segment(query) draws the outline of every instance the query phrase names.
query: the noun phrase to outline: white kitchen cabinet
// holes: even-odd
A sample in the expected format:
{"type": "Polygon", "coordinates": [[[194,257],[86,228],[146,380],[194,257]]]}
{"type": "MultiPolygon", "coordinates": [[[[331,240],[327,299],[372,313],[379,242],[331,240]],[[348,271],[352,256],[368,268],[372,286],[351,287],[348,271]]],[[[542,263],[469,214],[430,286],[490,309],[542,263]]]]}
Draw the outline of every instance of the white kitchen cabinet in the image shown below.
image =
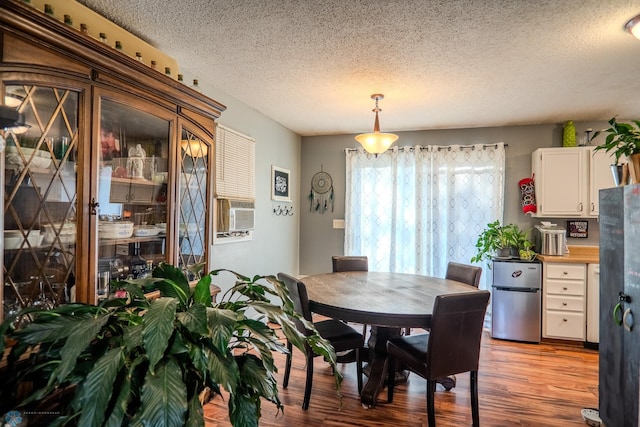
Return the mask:
{"type": "Polygon", "coordinates": [[[611,163],[609,154],[603,151],[593,152],[593,147],[576,147],[574,148],[544,148],[536,150],[532,155],[532,171],[534,175],[537,210],[536,217],[598,217],[598,193],[600,189],[614,186],[609,166],[611,163]]]}
{"type": "Polygon", "coordinates": [[[586,306],[586,291],[587,265],[579,263],[543,263],[543,297],[542,336],[546,338],[585,341],[586,306]]]}
{"type": "Polygon", "coordinates": [[[587,264],[587,302],[586,337],[587,342],[595,343],[599,343],[599,315],[600,273],[599,264],[587,264]]]}
{"type": "Polygon", "coordinates": [[[615,186],[611,169],[611,165],[615,163],[615,159],[611,153],[608,153],[603,150],[594,151],[592,147],[590,154],[590,211],[590,215],[599,216],[599,190],[607,188],[611,188],[615,186]]]}

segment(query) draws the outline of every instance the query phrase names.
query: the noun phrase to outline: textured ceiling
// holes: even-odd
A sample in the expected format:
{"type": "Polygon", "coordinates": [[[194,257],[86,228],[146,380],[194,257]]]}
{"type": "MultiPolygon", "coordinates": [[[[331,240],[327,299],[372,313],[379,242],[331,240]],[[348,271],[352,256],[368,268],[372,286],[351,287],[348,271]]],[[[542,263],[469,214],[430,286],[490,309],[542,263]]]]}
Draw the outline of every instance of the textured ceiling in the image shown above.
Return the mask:
{"type": "Polygon", "coordinates": [[[84,4],[177,59],[186,81],[197,77],[204,89],[216,87],[301,135],[357,133],[373,129],[372,93],[384,93],[380,123],[382,132],[444,128],[460,128],[560,122],[567,120],[606,120],[615,115],[627,119],[640,119],[640,41],[623,30],[625,22],[640,12],[640,0],[225,0],[80,0],[84,4]]]}

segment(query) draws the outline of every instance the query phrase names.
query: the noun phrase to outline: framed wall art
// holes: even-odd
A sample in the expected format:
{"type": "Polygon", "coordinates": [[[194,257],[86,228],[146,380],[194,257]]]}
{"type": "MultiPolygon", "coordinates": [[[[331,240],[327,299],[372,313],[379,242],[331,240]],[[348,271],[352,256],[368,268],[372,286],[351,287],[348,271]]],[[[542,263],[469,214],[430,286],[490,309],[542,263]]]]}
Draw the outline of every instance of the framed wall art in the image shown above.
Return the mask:
{"type": "Polygon", "coordinates": [[[290,172],[289,170],[272,165],[271,182],[271,199],[276,201],[291,202],[290,191],[290,172]]]}

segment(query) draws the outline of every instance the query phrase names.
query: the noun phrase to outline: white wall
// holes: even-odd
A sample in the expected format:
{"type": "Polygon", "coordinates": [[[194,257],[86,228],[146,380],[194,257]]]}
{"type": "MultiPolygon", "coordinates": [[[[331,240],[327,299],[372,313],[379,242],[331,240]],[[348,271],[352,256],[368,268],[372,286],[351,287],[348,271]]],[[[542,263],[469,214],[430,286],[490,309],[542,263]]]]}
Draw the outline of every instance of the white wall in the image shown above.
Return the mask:
{"type": "MultiPolygon", "coordinates": [[[[222,268],[230,269],[247,276],[276,274],[281,271],[298,274],[299,232],[299,191],[298,178],[300,174],[300,137],[257,111],[205,83],[202,88],[204,93],[227,107],[218,122],[232,129],[254,138],[256,142],[256,163],[255,167],[256,185],[256,227],[253,233],[252,240],[240,242],[211,245],[210,266],[214,269],[222,268]],[[275,216],[272,208],[278,204],[271,201],[270,183],[271,175],[271,164],[290,170],[292,179],[291,193],[294,216],[275,216]]],[[[225,288],[231,283],[232,275],[226,275],[213,281],[225,288]]]]}

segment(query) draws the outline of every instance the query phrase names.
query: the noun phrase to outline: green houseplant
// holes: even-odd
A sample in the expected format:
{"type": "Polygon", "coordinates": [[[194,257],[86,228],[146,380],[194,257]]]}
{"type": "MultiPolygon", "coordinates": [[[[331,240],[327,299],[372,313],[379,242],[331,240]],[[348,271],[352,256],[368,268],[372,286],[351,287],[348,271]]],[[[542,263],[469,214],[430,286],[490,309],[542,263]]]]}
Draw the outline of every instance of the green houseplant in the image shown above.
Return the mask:
{"type": "Polygon", "coordinates": [[[535,259],[537,254],[533,249],[534,245],[529,239],[529,235],[531,230],[520,230],[518,229],[515,237],[517,244],[518,254],[521,260],[531,261],[535,259]]]}
{"type": "MultiPolygon", "coordinates": [[[[629,161],[628,172],[632,183],[636,183],[640,182],[640,120],[631,121],[634,125],[627,123],[618,123],[615,118],[609,120],[610,128],[601,131],[607,133],[604,143],[595,147],[594,151],[601,150],[608,152],[613,152],[615,163],[612,167],[614,170],[614,179],[617,184],[626,183],[626,175],[625,166],[620,165],[620,158],[625,155],[629,161]]],[[[601,132],[596,132],[595,137],[601,132]]]]}
{"type": "MultiPolygon", "coordinates": [[[[126,292],[126,298],[112,298],[99,305],[72,303],[48,311],[27,309],[21,314],[33,317],[24,327],[15,328],[11,318],[0,326],[4,338],[13,342],[3,377],[4,384],[0,392],[0,414],[15,408],[48,410],[42,402],[57,401],[54,407],[59,416],[51,425],[106,426],[204,426],[201,396],[207,394],[220,395],[223,388],[228,394],[229,419],[234,426],[258,426],[262,397],[284,410],[278,395],[272,351],[287,352],[268,322],[280,325],[283,334],[297,347],[302,349],[305,341],[335,367],[336,357],[333,347],[317,334],[313,326],[296,314],[285,286],[273,276],[246,277],[236,273],[236,284],[224,294],[219,303],[212,303],[209,289],[213,275],[228,270],[216,270],[202,277],[192,289],[184,273],[173,265],[161,264],[153,272],[153,278],[118,282],[113,284],[126,292]],[[142,292],[142,286],[153,281],[161,294],[160,298],[149,301],[142,292]],[[307,337],[300,335],[293,322],[294,318],[301,320],[315,333],[307,337]],[[26,385],[33,385],[25,400],[17,394],[26,385]],[[269,298],[278,298],[283,304],[273,304],[269,298]]],[[[334,368],[338,396],[342,377],[334,368]]],[[[0,355],[5,344],[3,339],[0,343],[0,355]]]]}
{"type": "Polygon", "coordinates": [[[471,262],[480,262],[484,260],[489,261],[495,256],[504,257],[510,256],[511,248],[518,246],[518,242],[519,228],[514,224],[501,225],[499,219],[493,222],[486,225],[488,226],[479,234],[476,244],[477,254],[471,258],[471,262]]]}
{"type": "Polygon", "coordinates": [[[593,137],[595,138],[599,133],[603,132],[607,133],[604,143],[595,147],[595,150],[604,150],[607,152],[613,152],[616,164],[619,164],[621,156],[625,156],[630,157],[631,155],[640,153],[640,120],[633,121],[636,127],[627,123],[618,123],[614,117],[608,121],[610,127],[601,131],[596,132],[593,137]]]}

